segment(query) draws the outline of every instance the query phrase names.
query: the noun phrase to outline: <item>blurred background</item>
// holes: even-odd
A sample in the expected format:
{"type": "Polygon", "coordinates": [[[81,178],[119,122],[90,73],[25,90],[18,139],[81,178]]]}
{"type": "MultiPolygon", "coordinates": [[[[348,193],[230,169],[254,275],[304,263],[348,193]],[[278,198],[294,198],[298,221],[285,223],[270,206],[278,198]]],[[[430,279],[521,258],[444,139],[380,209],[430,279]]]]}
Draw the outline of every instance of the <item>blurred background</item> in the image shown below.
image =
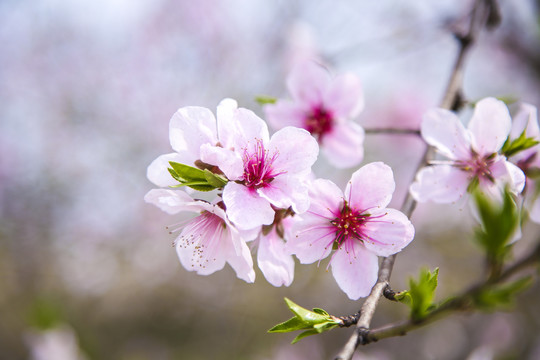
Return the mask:
{"type": "MultiPolygon", "coordinates": [[[[362,79],[367,107],[357,120],[366,128],[387,126],[417,128],[423,111],[440,103],[458,47],[449,30],[469,13],[471,1],[442,0],[312,1],[34,0],[0,0],[0,359],[330,359],[350,337],[351,329],[339,329],[289,345],[295,334],[266,334],[267,329],[291,316],[282,299],[286,296],[305,307],[321,307],[335,315],[350,315],[359,309],[362,301],[352,302],[340,291],[325,264],[297,266],[294,283],[288,288],[276,288],[267,283],[258,269],[256,284],[247,284],[236,278],[230,267],[206,277],[183,270],[170,243],[175,239],[165,228],[183,217],[171,217],[143,201],[144,194],[154,186],[146,178],[146,166],[158,155],[169,152],[168,120],[179,107],[196,104],[213,110],[223,97],[232,97],[262,116],[262,108],[253,100],[256,95],[286,97],[285,76],[296,60],[312,56],[326,63],[335,74],[351,70],[362,79]]],[[[540,359],[540,287],[537,283],[518,298],[516,311],[507,313],[457,315],[403,337],[385,340],[360,349],[354,359],[540,359]]],[[[501,1],[502,25],[491,33],[483,32],[465,64],[464,96],[472,101],[487,96],[510,96],[540,106],[540,53],[539,0],[501,1]]],[[[415,240],[398,256],[391,287],[404,290],[408,277],[417,274],[421,266],[440,267],[439,299],[459,291],[482,276],[482,254],[471,240],[473,222],[467,209],[456,205],[420,205],[412,217],[418,233],[415,240]]],[[[399,208],[424,145],[412,136],[368,135],[364,163],[380,159],[393,166],[398,186],[392,205],[399,208]]],[[[407,317],[406,307],[382,301],[372,325],[377,326],[407,317]]],[[[355,169],[336,171],[321,158],[314,169],[318,177],[330,178],[343,187],[355,169]]],[[[530,250],[540,227],[529,223],[515,249],[516,258],[530,250]]]]}

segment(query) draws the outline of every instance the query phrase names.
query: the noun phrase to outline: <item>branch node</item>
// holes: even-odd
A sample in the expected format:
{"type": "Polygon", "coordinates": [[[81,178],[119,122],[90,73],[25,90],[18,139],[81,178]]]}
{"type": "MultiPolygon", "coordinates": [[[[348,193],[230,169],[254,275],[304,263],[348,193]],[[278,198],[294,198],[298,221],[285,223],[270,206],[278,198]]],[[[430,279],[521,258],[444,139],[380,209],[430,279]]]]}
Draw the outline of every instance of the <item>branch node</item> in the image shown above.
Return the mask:
{"type": "Polygon", "coordinates": [[[359,327],[361,328],[357,328],[358,343],[362,345],[366,345],[370,343],[371,341],[369,338],[369,329],[368,329],[364,327],[359,327]]]}
{"type": "Polygon", "coordinates": [[[342,322],[338,325],[341,327],[349,327],[353,325],[357,324],[360,317],[360,311],[358,311],[358,312],[352,315],[351,315],[336,317],[342,322]]]}
{"type": "Polygon", "coordinates": [[[392,290],[388,284],[387,284],[383,291],[383,296],[389,300],[393,301],[397,301],[396,297],[395,299],[396,292],[392,290]]]}

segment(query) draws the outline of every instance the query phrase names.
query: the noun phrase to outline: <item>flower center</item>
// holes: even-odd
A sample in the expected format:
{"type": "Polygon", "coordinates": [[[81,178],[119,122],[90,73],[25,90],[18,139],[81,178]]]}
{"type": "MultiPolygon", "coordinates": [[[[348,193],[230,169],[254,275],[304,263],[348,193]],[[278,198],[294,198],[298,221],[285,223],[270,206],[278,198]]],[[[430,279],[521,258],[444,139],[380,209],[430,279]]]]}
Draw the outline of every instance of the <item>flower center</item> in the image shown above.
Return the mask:
{"type": "Polygon", "coordinates": [[[325,134],[326,134],[332,130],[334,121],[331,113],[327,111],[322,107],[317,107],[305,118],[305,128],[320,142],[325,134]]]}
{"type": "Polygon", "coordinates": [[[277,176],[284,172],[278,172],[276,173],[272,166],[273,163],[278,155],[277,151],[271,154],[264,148],[263,140],[257,139],[254,151],[255,152],[249,153],[247,149],[244,149],[243,159],[244,165],[244,185],[252,189],[257,189],[268,186],[269,183],[277,176]]]}
{"type": "Polygon", "coordinates": [[[357,211],[349,207],[346,201],[341,212],[331,223],[336,229],[336,236],[334,244],[340,246],[350,238],[362,241],[366,239],[364,232],[365,223],[370,219],[370,214],[361,214],[357,211]]]}
{"type": "Polygon", "coordinates": [[[496,161],[496,152],[481,158],[477,153],[473,151],[470,159],[466,161],[460,160],[456,162],[456,166],[462,170],[470,173],[472,180],[476,179],[479,181],[483,180],[487,180],[492,183],[494,183],[495,179],[492,173],[491,168],[492,164],[496,161]]]}

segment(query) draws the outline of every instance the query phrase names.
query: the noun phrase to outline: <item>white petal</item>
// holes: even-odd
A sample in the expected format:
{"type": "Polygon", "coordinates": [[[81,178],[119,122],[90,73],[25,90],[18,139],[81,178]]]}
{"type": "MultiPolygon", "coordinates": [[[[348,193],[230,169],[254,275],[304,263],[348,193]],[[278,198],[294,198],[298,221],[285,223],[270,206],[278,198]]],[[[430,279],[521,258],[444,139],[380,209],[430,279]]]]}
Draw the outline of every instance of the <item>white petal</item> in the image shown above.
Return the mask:
{"type": "Polygon", "coordinates": [[[434,147],[445,156],[451,159],[468,159],[470,155],[471,140],[468,132],[454,113],[444,109],[437,108],[429,110],[424,114],[421,126],[421,133],[426,142],[434,147]]]}
{"type": "Polygon", "coordinates": [[[181,190],[156,189],[152,189],[145,195],[144,200],[149,203],[153,204],[158,207],[163,211],[169,214],[175,214],[184,211],[198,212],[204,210],[204,207],[202,202],[192,199],[188,194],[181,190]]]}
{"type": "Polygon", "coordinates": [[[234,116],[238,106],[237,102],[234,99],[226,98],[221,101],[217,108],[217,128],[219,141],[223,147],[227,147],[231,146],[234,142],[235,134],[237,130],[237,126],[235,123],[234,116]]]}
{"type": "Polygon", "coordinates": [[[416,180],[410,187],[411,195],[419,202],[432,201],[438,203],[451,203],[457,201],[465,195],[469,184],[469,180],[466,173],[454,167],[447,165],[437,165],[422,168],[417,174],[416,180]]]}
{"type": "Polygon", "coordinates": [[[365,135],[362,127],[356,123],[351,121],[347,121],[339,124],[335,124],[331,132],[328,133],[323,136],[321,147],[324,154],[328,158],[332,165],[338,168],[345,168],[358,165],[363,160],[364,154],[363,144],[365,135]]]}
{"type": "Polygon", "coordinates": [[[214,145],[217,143],[217,135],[216,120],[211,111],[205,108],[201,107],[190,106],[179,109],[170,120],[169,131],[170,142],[173,149],[179,153],[186,153],[190,158],[188,164],[192,164],[195,160],[199,159],[199,150],[201,145],[207,143],[214,145]]]}
{"type": "Polygon", "coordinates": [[[292,283],[294,276],[294,261],[291,255],[288,254],[285,249],[285,243],[276,233],[273,229],[267,236],[261,235],[257,256],[258,265],[268,282],[274,286],[288,286],[292,283]]]}
{"type": "MultiPolygon", "coordinates": [[[[205,235],[210,237],[201,238],[200,227],[189,226],[200,220],[201,216],[193,219],[189,224],[185,226],[178,238],[175,240],[177,254],[180,261],[186,270],[191,271],[195,271],[200,275],[208,275],[222,269],[225,265],[226,259],[222,250],[223,242],[229,241],[230,235],[226,228],[221,232],[206,231],[205,235]]],[[[202,229],[203,231],[208,229],[202,229]]]]}
{"type": "Polygon", "coordinates": [[[258,140],[261,141],[266,146],[270,140],[267,124],[251,110],[240,108],[235,111],[234,120],[237,122],[234,137],[233,146],[235,151],[242,153],[243,149],[247,149],[249,153],[253,153],[258,140]]]}
{"type": "Polygon", "coordinates": [[[355,242],[353,248],[350,252],[346,252],[344,247],[336,251],[331,261],[332,272],[335,279],[340,288],[346,293],[351,300],[356,300],[361,297],[366,297],[370,292],[377,280],[378,268],[378,260],[377,256],[364,248],[359,242],[355,242]]]}
{"type": "Polygon", "coordinates": [[[511,128],[511,118],[507,107],[503,102],[494,98],[486,98],[481,100],[476,104],[474,112],[468,127],[472,134],[473,149],[481,155],[487,155],[499,151],[509,135],[511,128]]]}
{"type": "Polygon", "coordinates": [[[268,201],[246,187],[240,184],[233,182],[229,182],[225,187],[222,195],[226,208],[227,215],[231,222],[239,228],[245,230],[254,228],[263,225],[269,225],[274,221],[275,212],[268,201]]]}
{"type": "Polygon", "coordinates": [[[171,167],[169,163],[170,161],[185,164],[192,164],[185,162],[189,160],[177,153],[171,153],[162,155],[157,158],[148,166],[147,171],[147,178],[153,183],[158,186],[163,187],[177,185],[180,183],[174,179],[168,170],[171,167]]]}
{"type": "MultiPolygon", "coordinates": [[[[227,261],[235,271],[237,277],[249,283],[253,283],[255,280],[255,272],[253,268],[253,261],[251,253],[247,244],[243,241],[239,241],[240,247],[240,254],[237,254],[233,246],[229,246],[224,250],[226,253],[227,261]]],[[[234,232],[232,232],[232,236],[234,236],[234,232]]]]}
{"type": "Polygon", "coordinates": [[[244,172],[243,161],[238,153],[232,150],[207,144],[203,144],[200,149],[201,159],[205,163],[217,166],[225,175],[230,180],[237,180],[241,178],[244,172]]]}
{"type": "Polygon", "coordinates": [[[345,192],[345,198],[349,201],[349,206],[361,212],[375,210],[378,208],[385,208],[391,200],[395,187],[392,169],[387,165],[381,162],[373,162],[362,167],[354,173],[347,185],[345,192]]]}
{"type": "Polygon", "coordinates": [[[510,181],[511,190],[518,194],[522,192],[524,188],[526,179],[524,172],[518,167],[510,162],[506,161],[505,160],[505,164],[509,175],[510,181]]]}

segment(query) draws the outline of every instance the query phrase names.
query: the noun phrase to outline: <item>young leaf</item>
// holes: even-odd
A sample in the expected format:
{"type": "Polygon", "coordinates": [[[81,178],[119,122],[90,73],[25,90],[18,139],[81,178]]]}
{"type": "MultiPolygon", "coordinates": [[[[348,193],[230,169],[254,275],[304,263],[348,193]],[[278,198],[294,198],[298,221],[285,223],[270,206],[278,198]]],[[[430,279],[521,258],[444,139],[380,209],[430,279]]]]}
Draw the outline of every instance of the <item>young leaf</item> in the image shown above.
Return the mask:
{"type": "Polygon", "coordinates": [[[325,310],[318,308],[314,308],[312,312],[285,298],[288,307],[295,315],[294,317],[269,329],[268,332],[289,332],[299,330],[306,330],[297,336],[292,342],[294,344],[306,336],[313,335],[327,331],[339,326],[339,320],[328,314],[325,310]]]}
{"type": "Polygon", "coordinates": [[[180,178],[185,180],[185,182],[194,181],[207,181],[203,170],[183,164],[182,164],[172,161],[168,163],[171,165],[172,169],[177,175],[180,178]]]}
{"type": "Polygon", "coordinates": [[[426,269],[422,269],[417,282],[412,277],[409,281],[410,290],[400,292],[395,295],[395,299],[407,305],[411,308],[411,318],[414,320],[420,320],[426,316],[435,306],[433,302],[435,291],[438,284],[438,267],[432,272],[426,269]]]}
{"type": "Polygon", "coordinates": [[[277,101],[277,99],[273,97],[261,95],[255,97],[255,101],[261,105],[271,104],[275,104],[277,101]]]}
{"type": "Polygon", "coordinates": [[[227,183],[226,179],[219,175],[211,173],[208,169],[203,170],[183,164],[172,162],[168,163],[172,166],[168,170],[172,177],[180,183],[171,187],[175,187],[188,186],[198,191],[202,191],[204,192],[213,190],[217,188],[222,188],[227,183]]]}
{"type": "Polygon", "coordinates": [[[499,308],[508,309],[512,307],[516,295],[532,284],[532,276],[527,276],[513,282],[500,285],[496,285],[481,292],[474,297],[474,303],[479,308],[486,311],[491,311],[499,308]]]}
{"type": "Polygon", "coordinates": [[[512,140],[509,138],[507,139],[502,148],[501,151],[505,156],[509,157],[514,155],[524,150],[531,148],[539,143],[535,138],[526,136],[526,130],[524,130],[518,138],[512,140]]]}
{"type": "Polygon", "coordinates": [[[220,175],[212,173],[212,172],[205,168],[204,173],[205,179],[206,179],[208,183],[216,188],[221,188],[225,186],[227,184],[228,180],[224,177],[220,175]]]}
{"type": "Polygon", "coordinates": [[[508,246],[520,223],[520,216],[518,207],[512,195],[508,189],[505,189],[502,204],[490,199],[484,194],[476,191],[473,195],[478,210],[481,226],[476,229],[475,233],[475,237],[477,241],[484,249],[490,261],[502,262],[509,249],[508,246]]]}

